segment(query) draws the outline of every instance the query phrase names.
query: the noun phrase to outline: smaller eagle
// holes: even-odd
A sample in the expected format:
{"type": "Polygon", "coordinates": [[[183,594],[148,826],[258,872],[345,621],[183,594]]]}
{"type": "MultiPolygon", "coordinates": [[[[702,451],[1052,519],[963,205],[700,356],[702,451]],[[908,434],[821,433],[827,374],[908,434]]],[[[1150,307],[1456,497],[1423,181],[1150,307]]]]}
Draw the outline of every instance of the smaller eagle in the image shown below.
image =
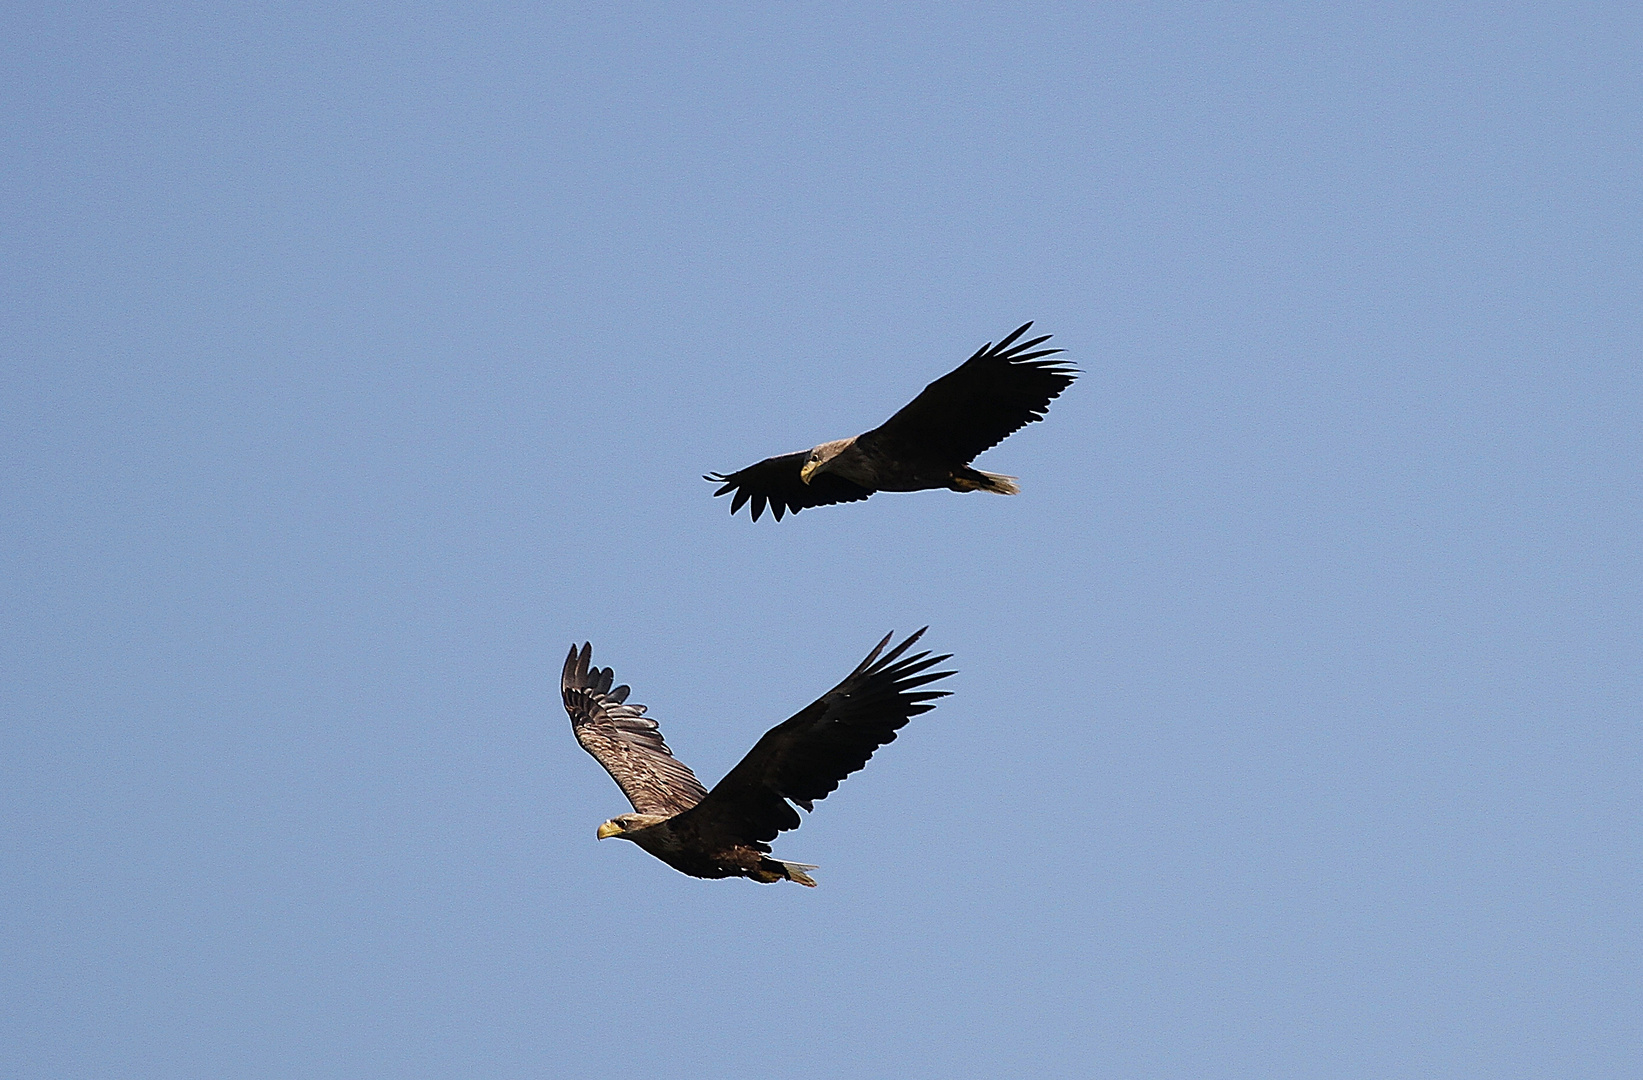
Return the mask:
{"type": "Polygon", "coordinates": [[[926,652],[902,656],[923,633],[922,629],[880,656],[893,635],[887,635],[849,676],[805,709],[768,731],[751,750],[711,791],[706,790],[688,767],[674,758],[644,706],[627,704],[628,685],[613,687],[613,670],[591,667],[591,644],[571,648],[562,672],[562,697],[577,740],[611,775],[637,812],[618,815],[598,827],[597,838],[625,838],[685,874],[702,878],[746,877],[764,883],[786,880],[813,887],[816,883],[806,872],[817,867],[770,858],[770,840],[802,823],[792,803],[808,811],[859,768],[913,716],[934,708],[928,702],[948,692],[918,689],[954,673],[927,670],[950,657],[926,652]]]}
{"type": "Polygon", "coordinates": [[[1017,494],[1016,478],[972,469],[969,461],[1028,423],[1042,419],[1050,402],[1072,383],[1079,371],[1063,362],[1042,359],[1063,352],[1059,348],[1038,349],[1051,335],[1016,342],[1033,324],[1028,321],[997,344],[986,344],[959,367],[930,384],[912,401],[879,427],[854,437],[821,443],[810,450],[775,456],[728,475],[708,474],[703,478],[722,485],[714,496],[733,492],[732,515],[751,499],[753,521],[759,518],[768,502],[778,522],[786,511],[865,499],[877,491],[911,491],[937,488],[1017,494]]]}

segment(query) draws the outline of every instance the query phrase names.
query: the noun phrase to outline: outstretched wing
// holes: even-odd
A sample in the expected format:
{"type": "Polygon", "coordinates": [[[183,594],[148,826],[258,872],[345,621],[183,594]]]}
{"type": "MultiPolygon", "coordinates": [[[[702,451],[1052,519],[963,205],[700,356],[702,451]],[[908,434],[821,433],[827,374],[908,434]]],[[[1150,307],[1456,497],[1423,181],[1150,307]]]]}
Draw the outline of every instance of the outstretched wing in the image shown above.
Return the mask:
{"type": "Polygon", "coordinates": [[[790,802],[811,811],[813,804],[835,790],[844,778],[863,767],[877,748],[893,740],[910,718],[934,707],[928,702],[948,692],[918,689],[954,673],[927,670],[950,657],[922,652],[903,658],[905,651],[925,633],[922,629],[880,657],[893,635],[887,635],[854,671],[825,695],[790,719],[771,729],[693,810],[675,820],[675,829],[693,829],[707,845],[759,844],[801,824],[790,802]]]}
{"type": "Polygon", "coordinates": [[[1042,419],[1050,402],[1072,383],[1079,371],[1062,361],[1044,359],[1063,350],[1037,348],[1050,338],[1050,334],[1016,343],[1032,324],[1028,321],[995,346],[989,342],[956,369],[931,383],[912,401],[881,426],[860,436],[858,443],[907,461],[930,456],[966,463],[1028,423],[1042,419]]]}
{"type": "Polygon", "coordinates": [[[657,722],[644,716],[645,706],[626,704],[630,688],[624,685],[612,688],[613,669],[590,667],[591,644],[584,644],[579,651],[573,644],[563,670],[561,683],[563,700],[578,742],[606,769],[639,813],[674,815],[695,805],[708,793],[689,768],[673,757],[659,730],[657,722]]]}
{"type": "Polygon", "coordinates": [[[758,521],[768,502],[777,521],[788,511],[796,513],[805,508],[866,499],[874,492],[841,477],[825,473],[814,476],[808,485],[800,477],[800,470],[808,454],[808,450],[769,458],[731,474],[706,474],[703,479],[724,485],[713,494],[719,496],[735,490],[730,512],[734,514],[751,499],[753,520],[758,521]]]}

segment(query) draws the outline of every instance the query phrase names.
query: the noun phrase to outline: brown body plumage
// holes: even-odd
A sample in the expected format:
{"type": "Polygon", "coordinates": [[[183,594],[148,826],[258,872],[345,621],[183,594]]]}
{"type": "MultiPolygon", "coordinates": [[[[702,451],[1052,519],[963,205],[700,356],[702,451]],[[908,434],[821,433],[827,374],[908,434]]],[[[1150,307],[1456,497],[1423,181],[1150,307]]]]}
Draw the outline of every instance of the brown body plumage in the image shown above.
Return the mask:
{"type": "Polygon", "coordinates": [[[783,880],[814,886],[806,872],[816,867],[771,858],[769,840],[801,823],[795,805],[809,811],[847,776],[862,767],[878,747],[894,740],[899,729],[946,692],[918,689],[953,673],[927,670],[949,657],[924,653],[902,656],[924,631],[920,630],[883,655],[889,635],[837,686],[790,719],[769,730],[752,749],[710,792],[703,788],[690,769],[672,756],[655,721],[644,716],[644,707],[627,704],[628,686],[612,687],[613,670],[591,667],[591,644],[570,650],[562,673],[562,696],[578,742],[607,769],[636,810],[613,818],[598,827],[598,838],[619,837],[630,840],[679,871],[700,878],[745,877],[766,883],[783,880]]]}

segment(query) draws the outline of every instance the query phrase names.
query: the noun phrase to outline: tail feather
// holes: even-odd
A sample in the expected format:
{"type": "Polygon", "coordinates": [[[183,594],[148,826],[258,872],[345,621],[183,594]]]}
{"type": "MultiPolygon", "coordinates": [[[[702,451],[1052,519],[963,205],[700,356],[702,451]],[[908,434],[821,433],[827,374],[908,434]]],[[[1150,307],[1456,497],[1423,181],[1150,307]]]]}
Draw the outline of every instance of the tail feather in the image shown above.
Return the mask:
{"type": "Polygon", "coordinates": [[[778,860],[770,860],[777,863],[783,870],[787,879],[808,887],[816,887],[818,883],[805,872],[819,868],[815,865],[790,862],[778,860]]]}
{"type": "Polygon", "coordinates": [[[980,489],[1006,495],[1013,495],[1021,493],[1016,477],[977,470],[980,476],[984,478],[986,482],[980,489]]]}
{"type": "Polygon", "coordinates": [[[1007,495],[1019,494],[1020,490],[1015,477],[981,471],[966,467],[959,471],[955,470],[948,486],[954,491],[985,491],[1007,495]]]}

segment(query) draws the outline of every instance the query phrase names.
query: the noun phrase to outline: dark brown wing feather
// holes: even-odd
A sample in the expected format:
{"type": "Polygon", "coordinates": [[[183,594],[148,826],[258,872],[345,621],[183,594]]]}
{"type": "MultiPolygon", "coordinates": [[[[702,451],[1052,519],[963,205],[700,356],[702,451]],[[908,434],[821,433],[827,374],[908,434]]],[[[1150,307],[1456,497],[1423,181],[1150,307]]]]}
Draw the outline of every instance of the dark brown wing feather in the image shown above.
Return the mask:
{"type": "Polygon", "coordinates": [[[606,769],[639,813],[674,815],[695,805],[708,793],[689,768],[672,756],[655,721],[643,715],[646,707],[626,703],[630,688],[625,685],[612,688],[613,669],[590,667],[591,643],[578,650],[573,644],[561,675],[562,698],[578,742],[606,769]]]}
{"type": "Polygon", "coordinates": [[[922,652],[903,658],[903,654],[924,633],[922,629],[880,657],[893,635],[887,635],[854,671],[825,695],[790,719],[771,729],[693,810],[675,820],[676,828],[692,829],[708,847],[762,843],[801,823],[790,802],[807,809],[836,789],[843,779],[863,766],[877,748],[893,740],[910,718],[934,707],[928,702],[948,692],[917,689],[954,673],[927,670],[950,657],[922,652]]]}
{"type": "Polygon", "coordinates": [[[753,521],[758,520],[768,502],[777,521],[788,511],[796,513],[805,508],[866,499],[873,491],[843,478],[825,473],[814,476],[808,485],[799,477],[800,470],[809,452],[801,451],[769,458],[731,474],[706,474],[703,479],[724,485],[713,494],[719,496],[735,490],[730,512],[734,514],[751,499],[753,521]]]}
{"type": "Polygon", "coordinates": [[[1073,382],[1078,371],[1061,361],[1043,360],[1063,350],[1037,348],[1050,338],[1050,334],[1016,343],[1032,324],[1028,321],[995,346],[989,342],[955,370],[929,384],[914,400],[875,430],[862,435],[857,442],[901,461],[933,457],[964,464],[1028,423],[1042,419],[1050,402],[1073,382]]]}

